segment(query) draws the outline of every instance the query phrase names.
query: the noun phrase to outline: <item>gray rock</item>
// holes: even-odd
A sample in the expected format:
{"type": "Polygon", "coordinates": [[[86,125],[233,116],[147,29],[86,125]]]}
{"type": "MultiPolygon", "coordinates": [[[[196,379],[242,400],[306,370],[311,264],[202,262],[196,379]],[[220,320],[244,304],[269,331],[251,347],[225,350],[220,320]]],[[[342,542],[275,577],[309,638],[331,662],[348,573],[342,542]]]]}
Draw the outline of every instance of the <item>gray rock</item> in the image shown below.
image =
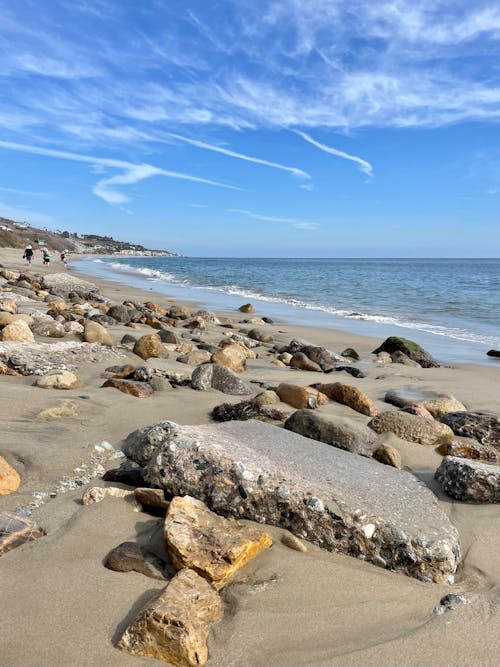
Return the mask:
{"type": "Polygon", "coordinates": [[[422,368],[439,367],[439,363],[428,353],[415,342],[401,337],[392,336],[386,339],[378,348],[373,351],[373,354],[378,354],[381,352],[385,352],[391,354],[399,350],[405,354],[411,359],[419,364],[422,368]]]}
{"type": "Polygon", "coordinates": [[[151,386],[154,392],[168,391],[172,389],[172,385],[171,384],[166,377],[159,376],[157,375],[153,375],[148,382],[151,386]]]}
{"type": "Polygon", "coordinates": [[[344,360],[339,355],[335,355],[323,347],[308,345],[299,350],[313,361],[319,365],[324,372],[328,372],[334,369],[337,360],[344,360]]]}
{"type": "Polygon", "coordinates": [[[126,323],[130,321],[130,315],[129,310],[126,306],[122,305],[115,305],[108,308],[107,315],[112,318],[118,322],[122,323],[126,323]]]}
{"type": "Polygon", "coordinates": [[[365,378],[366,374],[358,368],[353,366],[337,366],[333,369],[338,372],[342,371],[346,372],[353,377],[358,378],[365,378]]]}
{"type": "Polygon", "coordinates": [[[311,439],[320,441],[346,451],[370,457],[376,448],[377,436],[373,431],[360,422],[347,418],[322,415],[303,408],[292,414],[285,423],[284,428],[311,439]]]}
{"type": "Polygon", "coordinates": [[[25,375],[42,375],[54,370],[63,369],[72,371],[77,369],[81,364],[102,362],[107,359],[116,358],[122,355],[99,343],[84,343],[76,341],[63,341],[51,343],[18,343],[10,342],[0,342],[0,360],[25,375]]]}
{"type": "Polygon", "coordinates": [[[447,438],[452,439],[453,433],[450,428],[438,422],[429,420],[424,417],[403,412],[388,412],[382,412],[373,418],[367,425],[379,434],[389,432],[393,433],[404,440],[415,442],[425,445],[434,445],[439,438],[447,438]]]}
{"type": "Polygon", "coordinates": [[[411,405],[418,405],[427,409],[434,418],[439,419],[446,413],[451,412],[462,411],[467,408],[452,395],[429,390],[424,390],[411,387],[391,390],[386,393],[384,400],[389,403],[401,408],[411,405]]]}
{"type": "Polygon", "coordinates": [[[397,363],[411,367],[420,367],[420,364],[413,360],[406,354],[399,350],[397,350],[391,354],[391,358],[393,363],[397,363]]]}
{"type": "Polygon", "coordinates": [[[165,563],[154,554],[137,543],[129,541],[120,544],[109,552],[104,561],[104,566],[112,571],[125,572],[134,571],[154,579],[165,580],[166,578],[164,573],[165,563]]]}
{"type": "Polygon", "coordinates": [[[235,373],[227,367],[220,364],[203,364],[194,369],[191,378],[191,385],[194,389],[201,390],[205,390],[213,388],[226,394],[235,395],[247,395],[253,393],[252,388],[235,373]]]}
{"type": "Polygon", "coordinates": [[[500,418],[493,414],[481,412],[462,411],[460,412],[451,412],[444,415],[441,419],[442,423],[448,425],[456,435],[467,437],[471,437],[486,445],[491,445],[500,450],[500,418]]]}
{"type": "Polygon", "coordinates": [[[500,465],[490,464],[474,460],[449,456],[445,456],[435,474],[435,478],[441,483],[446,493],[458,500],[482,503],[500,503],[500,465]]]}
{"type": "Polygon", "coordinates": [[[67,272],[63,273],[46,274],[43,279],[42,287],[51,291],[57,290],[64,293],[73,291],[78,293],[86,298],[89,296],[99,292],[98,288],[95,284],[82,279],[67,272]]]}
{"type": "Polygon", "coordinates": [[[248,337],[259,342],[264,343],[269,343],[273,341],[273,336],[269,332],[259,329],[253,329],[248,333],[248,337]]]}
{"type": "Polygon", "coordinates": [[[351,348],[347,348],[341,352],[341,356],[346,358],[355,360],[356,361],[360,360],[360,356],[358,352],[355,349],[351,348]]]}
{"type": "Polygon", "coordinates": [[[317,442],[311,457],[311,440],[276,427],[253,421],[182,427],[168,420],[137,431],[127,437],[127,455],[140,463],[146,463],[147,480],[174,495],[190,495],[202,500],[216,513],[284,527],[297,536],[326,548],[378,563],[415,577],[425,576],[436,582],[449,581],[456,569],[459,558],[458,533],[438,505],[435,496],[410,474],[317,442]]]}
{"type": "Polygon", "coordinates": [[[163,343],[172,344],[179,344],[179,339],[173,331],[166,329],[162,328],[157,331],[157,335],[161,338],[160,339],[163,343]]]}

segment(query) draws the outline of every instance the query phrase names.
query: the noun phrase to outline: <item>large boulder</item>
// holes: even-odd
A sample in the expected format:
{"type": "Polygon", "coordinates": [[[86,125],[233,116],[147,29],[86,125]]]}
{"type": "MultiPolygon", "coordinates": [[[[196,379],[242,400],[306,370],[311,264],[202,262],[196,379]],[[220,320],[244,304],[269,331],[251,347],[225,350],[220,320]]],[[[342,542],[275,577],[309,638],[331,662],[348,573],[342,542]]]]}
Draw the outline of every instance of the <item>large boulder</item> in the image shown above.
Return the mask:
{"type": "Polygon", "coordinates": [[[172,498],[165,518],[164,531],[165,546],[171,562],[176,569],[191,568],[210,582],[219,590],[243,567],[264,548],[271,546],[272,541],[267,533],[231,519],[227,519],[210,511],[203,502],[189,496],[172,498]]]}
{"type": "Polygon", "coordinates": [[[318,390],[323,393],[331,399],[339,403],[343,404],[360,413],[368,416],[372,416],[376,415],[378,411],[374,402],[365,395],[361,390],[356,387],[338,382],[329,384],[320,384],[318,390]]]}
{"type": "Polygon", "coordinates": [[[424,417],[403,412],[382,412],[373,418],[367,425],[379,434],[390,432],[395,434],[401,439],[426,445],[430,445],[434,444],[441,439],[453,440],[453,432],[449,427],[436,421],[431,421],[424,417]]]}
{"type": "Polygon", "coordinates": [[[499,465],[450,456],[445,456],[435,474],[436,479],[442,484],[444,490],[452,497],[463,501],[485,503],[500,503],[500,469],[499,465]]]}
{"type": "Polygon", "coordinates": [[[83,336],[83,340],[88,343],[99,343],[108,346],[113,346],[114,342],[112,337],[105,327],[95,321],[86,321],[84,327],[83,336]]]}
{"type": "Polygon", "coordinates": [[[186,568],[178,572],[169,582],[160,595],[143,610],[131,625],[127,627],[118,643],[118,648],[126,650],[134,655],[141,655],[184,667],[202,667],[206,662],[208,657],[207,640],[210,624],[219,618],[222,611],[222,604],[217,592],[207,581],[192,570],[186,568]]]}
{"type": "Polygon", "coordinates": [[[419,364],[422,368],[439,367],[439,363],[427,352],[419,345],[413,341],[401,337],[391,336],[384,341],[378,348],[373,351],[373,354],[378,354],[381,352],[385,352],[391,354],[397,351],[403,352],[408,357],[419,364]]]}
{"type": "Polygon", "coordinates": [[[448,425],[456,435],[473,438],[486,445],[491,445],[500,450],[500,418],[493,414],[481,412],[461,411],[445,414],[441,419],[442,423],[448,425]]]}
{"type": "Polygon", "coordinates": [[[314,443],[314,456],[311,456],[311,440],[274,426],[252,421],[192,426],[181,426],[167,420],[128,435],[127,456],[146,465],[146,477],[150,483],[165,489],[171,495],[193,495],[218,514],[243,518],[286,528],[296,535],[329,550],[335,550],[409,575],[439,582],[447,581],[455,571],[459,558],[458,533],[438,505],[435,496],[411,474],[341,450],[319,442],[314,443]]]}
{"type": "Polygon", "coordinates": [[[371,456],[376,448],[377,434],[362,423],[347,418],[322,415],[306,409],[295,411],[285,422],[284,428],[311,439],[319,441],[350,452],[367,456],[371,456]]]}
{"type": "Polygon", "coordinates": [[[420,405],[430,412],[434,418],[439,419],[446,413],[466,410],[465,406],[452,395],[431,390],[424,390],[416,388],[402,388],[388,391],[385,395],[384,401],[398,407],[403,408],[409,405],[420,405]]]}
{"type": "Polygon", "coordinates": [[[207,390],[211,388],[215,389],[223,393],[233,395],[247,395],[253,393],[252,389],[249,384],[236,375],[231,369],[224,365],[208,363],[201,365],[194,369],[191,378],[191,387],[198,390],[207,390]]]}

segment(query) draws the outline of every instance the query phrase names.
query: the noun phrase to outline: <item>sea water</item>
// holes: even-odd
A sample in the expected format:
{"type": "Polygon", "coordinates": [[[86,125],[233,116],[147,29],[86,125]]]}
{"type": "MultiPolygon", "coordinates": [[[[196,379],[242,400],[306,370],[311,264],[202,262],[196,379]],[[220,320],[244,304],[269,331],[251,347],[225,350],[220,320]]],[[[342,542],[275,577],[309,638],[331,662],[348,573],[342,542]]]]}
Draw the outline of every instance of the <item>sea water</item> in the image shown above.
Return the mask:
{"type": "Polygon", "coordinates": [[[85,259],[80,266],[86,272],[103,278],[119,280],[140,287],[151,288],[173,298],[196,301],[211,309],[233,310],[246,301],[252,301],[259,314],[303,325],[339,329],[382,339],[390,335],[399,335],[415,340],[444,362],[473,362],[500,365],[499,361],[489,359],[485,354],[490,347],[500,349],[500,259],[325,259],[115,257],[85,259]]]}

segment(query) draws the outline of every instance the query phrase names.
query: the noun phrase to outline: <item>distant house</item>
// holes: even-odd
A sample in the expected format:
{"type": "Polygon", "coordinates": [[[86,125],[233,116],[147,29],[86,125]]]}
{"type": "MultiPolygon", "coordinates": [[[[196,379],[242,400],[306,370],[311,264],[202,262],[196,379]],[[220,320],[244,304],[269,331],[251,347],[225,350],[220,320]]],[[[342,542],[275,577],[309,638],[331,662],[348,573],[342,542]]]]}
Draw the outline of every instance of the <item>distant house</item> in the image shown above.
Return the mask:
{"type": "Polygon", "coordinates": [[[18,229],[23,229],[21,230],[27,229],[31,226],[27,223],[15,222],[12,225],[18,229]]]}

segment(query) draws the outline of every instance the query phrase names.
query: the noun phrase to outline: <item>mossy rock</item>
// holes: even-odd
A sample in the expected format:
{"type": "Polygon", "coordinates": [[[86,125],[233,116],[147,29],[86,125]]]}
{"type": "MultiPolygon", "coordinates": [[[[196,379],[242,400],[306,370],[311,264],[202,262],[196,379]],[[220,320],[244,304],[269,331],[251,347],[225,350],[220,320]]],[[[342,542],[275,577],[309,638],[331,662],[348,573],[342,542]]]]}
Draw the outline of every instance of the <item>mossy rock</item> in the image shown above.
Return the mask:
{"type": "Polygon", "coordinates": [[[418,344],[413,341],[403,338],[404,337],[391,336],[384,341],[381,346],[380,346],[372,352],[377,355],[380,352],[387,352],[391,354],[397,351],[401,351],[414,361],[424,368],[439,367],[440,365],[435,359],[418,344]]]}

